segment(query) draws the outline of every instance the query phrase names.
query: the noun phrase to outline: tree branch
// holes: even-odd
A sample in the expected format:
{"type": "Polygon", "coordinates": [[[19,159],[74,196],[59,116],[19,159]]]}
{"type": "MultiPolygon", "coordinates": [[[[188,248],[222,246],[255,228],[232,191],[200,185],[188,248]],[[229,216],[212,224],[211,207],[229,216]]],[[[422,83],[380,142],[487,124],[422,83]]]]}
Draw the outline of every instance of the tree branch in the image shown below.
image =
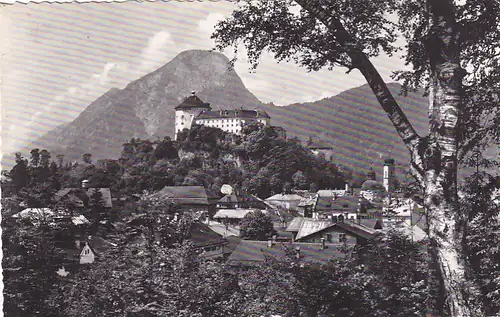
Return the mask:
{"type": "MultiPolygon", "coordinates": [[[[333,14],[322,9],[317,0],[295,0],[299,5],[313,17],[322,23],[331,31],[338,35],[338,42],[346,48],[346,51],[352,60],[354,67],[360,70],[374,93],[381,106],[388,116],[405,145],[409,150],[416,165],[414,171],[423,170],[420,159],[415,159],[419,156],[417,149],[420,143],[421,139],[392,95],[384,81],[374,66],[366,55],[358,48],[354,39],[346,30],[338,18],[333,14]]],[[[420,178],[424,175],[420,174],[415,176],[420,178]]]]}

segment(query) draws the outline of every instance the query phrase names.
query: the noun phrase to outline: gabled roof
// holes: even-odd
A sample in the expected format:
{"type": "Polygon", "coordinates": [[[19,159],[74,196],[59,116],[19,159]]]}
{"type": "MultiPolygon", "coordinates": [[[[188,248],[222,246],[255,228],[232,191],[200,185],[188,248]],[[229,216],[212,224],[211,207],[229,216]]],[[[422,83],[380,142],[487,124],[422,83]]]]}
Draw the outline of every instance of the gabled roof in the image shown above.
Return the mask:
{"type": "Polygon", "coordinates": [[[299,203],[298,206],[300,207],[311,206],[315,206],[317,202],[319,195],[315,194],[308,197],[303,198],[299,203]]]}
{"type": "Polygon", "coordinates": [[[329,220],[317,220],[309,218],[304,218],[304,219],[301,224],[300,228],[296,236],[296,240],[300,239],[318,232],[321,231],[326,228],[332,227],[332,226],[336,224],[329,220]]]}
{"type": "Polygon", "coordinates": [[[301,201],[304,197],[301,196],[296,194],[276,194],[264,200],[269,201],[301,201]]]}
{"type": "Polygon", "coordinates": [[[256,211],[256,209],[221,209],[216,212],[216,214],[212,217],[221,219],[224,218],[237,219],[241,219],[248,213],[256,211]]]}
{"type": "Polygon", "coordinates": [[[23,219],[29,219],[32,221],[36,221],[44,219],[46,219],[55,215],[54,211],[52,209],[48,208],[27,208],[16,214],[15,213],[12,217],[14,218],[23,219]]]}
{"type": "Polygon", "coordinates": [[[317,192],[319,196],[331,196],[329,197],[338,196],[345,196],[346,190],[344,189],[324,189],[322,190],[318,190],[318,192],[317,192]]]}
{"type": "Polygon", "coordinates": [[[209,119],[227,118],[250,119],[269,119],[270,117],[265,111],[261,110],[234,109],[236,110],[226,110],[208,111],[204,111],[197,116],[196,119],[209,119]]]}
{"type": "Polygon", "coordinates": [[[112,207],[112,201],[111,192],[109,188],[87,188],[89,189],[81,188],[64,188],[56,192],[54,196],[56,201],[60,201],[64,199],[69,199],[75,203],[84,206],[88,206],[90,197],[95,189],[99,190],[102,194],[102,198],[105,207],[110,208],[112,207]]]}
{"type": "Polygon", "coordinates": [[[205,103],[195,95],[194,91],[189,97],[185,98],[185,100],[175,108],[175,110],[182,109],[201,108],[205,108],[210,110],[211,108],[209,103],[205,103]]]}
{"type": "Polygon", "coordinates": [[[206,190],[203,186],[167,186],[162,189],[154,194],[154,196],[160,198],[165,199],[174,203],[182,205],[185,204],[204,205],[208,205],[208,198],[206,190]]]}
{"type": "Polygon", "coordinates": [[[361,199],[361,203],[360,201],[360,197],[350,196],[342,196],[337,198],[331,202],[331,208],[333,211],[349,213],[356,213],[364,199],[361,199]]]}
{"type": "Polygon", "coordinates": [[[278,261],[287,261],[287,250],[294,252],[299,248],[301,262],[302,261],[312,264],[319,265],[328,263],[328,261],[334,258],[340,258],[345,256],[343,252],[341,252],[341,245],[325,244],[326,248],[322,249],[320,244],[308,243],[295,243],[283,242],[285,243],[275,242],[270,248],[267,241],[259,241],[241,240],[240,244],[236,247],[227,260],[227,264],[233,266],[247,266],[265,262],[268,257],[278,261]]]}
{"type": "Polygon", "coordinates": [[[258,202],[262,201],[260,200],[256,197],[250,194],[242,193],[236,193],[234,191],[233,193],[223,196],[220,200],[219,198],[218,202],[225,203],[250,202],[258,202]]]}
{"type": "Polygon", "coordinates": [[[331,220],[319,220],[308,218],[298,217],[294,218],[286,230],[288,232],[297,232],[296,240],[302,239],[306,237],[320,232],[326,229],[336,226],[354,235],[368,240],[376,237],[381,233],[372,228],[349,221],[339,222],[334,222],[331,220]]]}
{"type": "Polygon", "coordinates": [[[193,222],[191,228],[190,235],[188,239],[193,243],[195,247],[200,247],[210,245],[220,244],[224,244],[228,242],[221,236],[214,231],[207,225],[203,223],[199,222],[193,222]]]}
{"type": "Polygon", "coordinates": [[[299,231],[301,227],[303,222],[306,218],[302,217],[295,217],[290,223],[287,227],[285,231],[290,232],[297,232],[299,231]]]}

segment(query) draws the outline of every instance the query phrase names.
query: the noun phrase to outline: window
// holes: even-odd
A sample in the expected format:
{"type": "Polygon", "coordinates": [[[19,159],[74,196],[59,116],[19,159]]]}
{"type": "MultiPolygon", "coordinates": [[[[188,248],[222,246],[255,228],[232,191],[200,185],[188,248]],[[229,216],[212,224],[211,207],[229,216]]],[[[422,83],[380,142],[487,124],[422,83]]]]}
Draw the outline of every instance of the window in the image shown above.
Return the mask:
{"type": "Polygon", "coordinates": [[[326,234],[326,241],[331,243],[332,241],[332,235],[330,234],[326,234]]]}
{"type": "Polygon", "coordinates": [[[342,243],[346,242],[347,238],[346,240],[346,234],[344,233],[339,233],[339,243],[342,243]]]}

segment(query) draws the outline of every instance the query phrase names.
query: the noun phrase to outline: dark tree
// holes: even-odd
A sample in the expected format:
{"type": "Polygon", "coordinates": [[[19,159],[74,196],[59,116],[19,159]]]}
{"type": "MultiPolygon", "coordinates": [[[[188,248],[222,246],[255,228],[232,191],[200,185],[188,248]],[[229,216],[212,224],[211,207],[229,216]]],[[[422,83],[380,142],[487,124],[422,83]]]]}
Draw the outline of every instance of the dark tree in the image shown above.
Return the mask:
{"type": "Polygon", "coordinates": [[[240,238],[247,240],[267,240],[277,233],[276,232],[273,226],[272,219],[267,215],[260,211],[255,211],[249,213],[244,216],[241,222],[240,229],[240,238]]]}
{"type": "MultiPolygon", "coordinates": [[[[442,286],[436,285],[443,297],[430,296],[429,314],[442,315],[449,311],[452,316],[478,316],[482,308],[466,300],[464,294],[473,288],[463,285],[466,270],[460,246],[466,221],[459,211],[457,188],[457,172],[459,161],[478,141],[490,136],[498,143],[500,137],[498,119],[498,95],[500,80],[498,45],[500,41],[500,3],[496,1],[469,1],[455,2],[451,0],[401,1],[396,0],[384,1],[349,0],[330,1],[314,0],[266,0],[262,1],[238,1],[238,7],[230,17],[218,23],[213,36],[220,50],[230,47],[235,48],[235,57],[240,44],[246,48],[249,61],[255,69],[264,50],[271,52],[278,61],[291,60],[313,71],[323,68],[345,67],[348,71],[357,70],[363,75],[411,155],[412,173],[424,194],[424,204],[429,225],[429,235],[432,240],[430,251],[442,286]],[[411,70],[395,73],[395,79],[404,81],[403,92],[424,86],[429,92],[429,135],[422,137],[415,130],[370,59],[384,52],[390,56],[400,49],[396,44],[397,34],[402,34],[408,43],[404,48],[404,57],[411,70]],[[395,22],[389,19],[395,16],[400,18],[395,22]],[[472,70],[467,74],[466,67],[472,70]]],[[[474,296],[474,290],[467,296],[474,296]]]]}

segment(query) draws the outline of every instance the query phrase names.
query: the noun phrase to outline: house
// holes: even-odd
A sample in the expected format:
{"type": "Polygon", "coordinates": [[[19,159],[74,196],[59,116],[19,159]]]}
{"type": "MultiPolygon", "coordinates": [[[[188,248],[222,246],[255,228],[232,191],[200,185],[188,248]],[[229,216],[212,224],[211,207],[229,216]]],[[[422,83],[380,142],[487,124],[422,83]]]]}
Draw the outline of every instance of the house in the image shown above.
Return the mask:
{"type": "Polygon", "coordinates": [[[230,253],[230,249],[228,247],[228,241],[221,236],[215,232],[207,225],[203,223],[199,222],[195,222],[191,225],[190,234],[188,240],[192,242],[195,249],[200,250],[200,257],[206,259],[210,259],[221,258],[226,254],[230,253]]]}
{"type": "Polygon", "coordinates": [[[239,227],[241,221],[245,216],[246,215],[252,212],[259,210],[260,209],[247,209],[239,208],[237,209],[221,209],[217,211],[213,218],[217,221],[221,222],[227,225],[236,226],[234,227],[239,227]]]}
{"type": "Polygon", "coordinates": [[[222,209],[239,209],[237,208],[246,209],[254,209],[265,210],[271,208],[272,206],[268,204],[263,200],[253,195],[239,192],[240,191],[233,191],[232,193],[224,196],[216,202],[216,206],[217,210],[222,209]]]}
{"type": "Polygon", "coordinates": [[[89,207],[93,204],[91,198],[95,191],[97,191],[100,193],[102,202],[104,208],[108,210],[113,207],[111,192],[109,188],[64,188],[55,193],[54,197],[58,205],[68,208],[72,211],[84,209],[89,207]]]}
{"type": "Polygon", "coordinates": [[[207,190],[202,186],[167,186],[154,194],[154,196],[163,199],[176,205],[184,212],[197,213],[202,213],[215,214],[215,205],[214,201],[217,197],[211,192],[207,190]]]}
{"type": "Polygon", "coordinates": [[[305,264],[314,265],[320,265],[327,264],[331,259],[344,257],[345,254],[341,245],[330,244],[325,242],[321,243],[308,243],[268,241],[261,241],[241,240],[238,245],[231,254],[226,262],[229,267],[238,268],[247,268],[264,263],[268,261],[278,261],[283,262],[300,261],[305,264]]]}
{"type": "Polygon", "coordinates": [[[299,211],[299,207],[298,206],[300,202],[305,198],[301,196],[296,194],[276,194],[264,200],[268,203],[276,208],[278,208],[290,210],[299,211]]]}
{"type": "Polygon", "coordinates": [[[300,201],[298,205],[299,213],[302,217],[311,218],[313,217],[313,213],[316,207],[316,204],[318,200],[319,195],[310,193],[311,194],[304,194],[305,197],[300,201]]]}
{"type": "Polygon", "coordinates": [[[377,239],[381,234],[381,232],[377,230],[351,221],[338,219],[326,220],[319,220],[300,217],[296,217],[286,230],[294,235],[294,241],[301,242],[307,242],[316,243],[320,242],[324,239],[327,243],[352,245],[363,244],[370,240],[377,239]]]}
{"type": "Polygon", "coordinates": [[[306,145],[313,153],[315,155],[319,156],[320,154],[324,156],[326,160],[331,161],[333,161],[335,151],[332,147],[328,145],[323,141],[319,139],[314,139],[310,137],[306,143],[306,145]]]}
{"type": "Polygon", "coordinates": [[[12,217],[20,221],[29,221],[33,225],[39,225],[43,221],[49,224],[54,224],[66,221],[66,222],[71,223],[76,226],[82,226],[90,224],[90,221],[83,215],[71,215],[65,211],[57,210],[55,211],[49,208],[26,208],[20,212],[13,215],[12,217]]]}
{"type": "Polygon", "coordinates": [[[94,263],[95,259],[95,254],[91,247],[86,242],[81,252],[80,253],[80,258],[79,263],[82,264],[89,264],[94,263]]]}

